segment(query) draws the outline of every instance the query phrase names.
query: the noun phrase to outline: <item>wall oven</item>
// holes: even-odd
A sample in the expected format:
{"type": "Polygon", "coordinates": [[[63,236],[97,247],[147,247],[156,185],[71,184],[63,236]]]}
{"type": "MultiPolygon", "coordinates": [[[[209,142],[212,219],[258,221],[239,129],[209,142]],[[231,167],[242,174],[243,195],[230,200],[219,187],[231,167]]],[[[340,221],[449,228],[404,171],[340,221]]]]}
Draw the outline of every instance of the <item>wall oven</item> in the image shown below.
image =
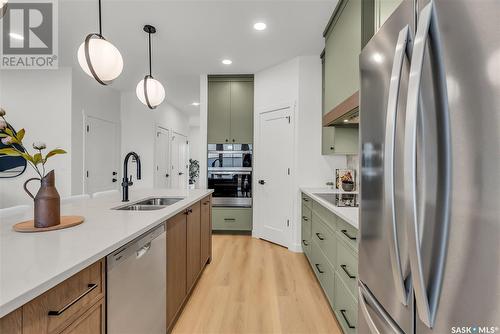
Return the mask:
{"type": "Polygon", "coordinates": [[[213,206],[234,207],[252,207],[252,144],[208,144],[208,188],[214,190],[213,197],[213,206]]]}

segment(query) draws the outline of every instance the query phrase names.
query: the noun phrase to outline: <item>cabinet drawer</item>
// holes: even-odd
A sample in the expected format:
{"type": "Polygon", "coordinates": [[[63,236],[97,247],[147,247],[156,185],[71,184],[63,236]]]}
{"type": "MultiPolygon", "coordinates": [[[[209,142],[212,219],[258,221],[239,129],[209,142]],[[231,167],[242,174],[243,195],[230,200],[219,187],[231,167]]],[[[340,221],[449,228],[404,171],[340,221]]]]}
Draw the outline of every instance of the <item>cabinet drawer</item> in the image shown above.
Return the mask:
{"type": "Polygon", "coordinates": [[[104,260],[100,260],[87,268],[67,279],[58,285],[23,306],[23,334],[34,333],[32,334],[53,333],[59,332],[72,323],[98,301],[104,297],[105,292],[104,267],[104,260]]]}
{"type": "Polygon", "coordinates": [[[308,196],[303,193],[302,194],[302,204],[303,208],[304,206],[310,209],[312,209],[312,199],[308,196]]]}
{"type": "Polygon", "coordinates": [[[338,239],[336,245],[337,261],[336,259],[337,267],[337,271],[340,277],[348,287],[352,294],[356,297],[357,289],[358,267],[358,261],[357,256],[350,246],[348,246],[338,235],[338,239]]]}
{"type": "Polygon", "coordinates": [[[314,213],[313,214],[312,230],[311,239],[317,244],[324,254],[326,258],[333,267],[335,267],[336,259],[336,241],[335,232],[325,225],[319,217],[314,213]]]}
{"type": "Polygon", "coordinates": [[[302,204],[301,217],[302,219],[307,218],[305,219],[311,220],[312,215],[312,211],[310,207],[306,206],[304,203],[302,204]]]}
{"type": "Polygon", "coordinates": [[[337,225],[339,234],[342,240],[346,241],[357,253],[358,249],[358,230],[350,224],[339,218],[337,221],[337,225]]]}
{"type": "Polygon", "coordinates": [[[335,231],[337,228],[337,216],[329,210],[325,208],[319,204],[315,202],[313,202],[313,214],[315,214],[329,227],[333,230],[335,231]]]}
{"type": "Polygon", "coordinates": [[[344,333],[353,334],[357,333],[357,321],[358,315],[357,302],[355,298],[351,295],[348,289],[343,282],[339,277],[337,273],[335,273],[335,298],[334,309],[337,319],[340,324],[342,328],[344,333]]]}
{"type": "Polygon", "coordinates": [[[212,220],[213,230],[224,230],[247,231],[252,231],[252,208],[231,208],[213,207],[212,210],[212,220]]]}
{"type": "Polygon", "coordinates": [[[306,217],[302,217],[301,221],[302,239],[305,240],[310,241],[311,239],[311,219],[306,217]]]}
{"type": "Polygon", "coordinates": [[[104,323],[105,325],[105,309],[104,298],[100,301],[62,332],[62,334],[104,334],[105,332],[104,323]]]}
{"type": "Polygon", "coordinates": [[[311,244],[311,265],[315,274],[318,279],[329,302],[333,309],[334,301],[334,291],[335,285],[334,280],[335,280],[333,267],[329,263],[324,256],[321,250],[314,240],[313,240],[311,244]]]}

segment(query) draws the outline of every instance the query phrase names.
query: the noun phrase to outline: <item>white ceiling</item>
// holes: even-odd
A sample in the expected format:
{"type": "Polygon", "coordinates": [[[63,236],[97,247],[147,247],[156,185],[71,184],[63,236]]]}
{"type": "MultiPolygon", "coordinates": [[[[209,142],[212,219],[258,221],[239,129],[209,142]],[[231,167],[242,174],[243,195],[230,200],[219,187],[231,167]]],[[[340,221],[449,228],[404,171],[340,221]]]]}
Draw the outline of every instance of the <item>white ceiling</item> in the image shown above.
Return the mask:
{"type": "MultiPolygon", "coordinates": [[[[145,0],[127,1],[102,0],[103,35],[119,49],[124,59],[124,69],[121,75],[113,84],[113,88],[123,91],[135,90],[136,83],[147,73],[147,35],[141,28],[146,24],[153,24],[157,29],[157,34],[153,36],[153,76],[165,85],[168,102],[191,115],[198,114],[198,107],[191,106],[191,102],[199,100],[199,74],[254,73],[299,55],[319,55],[323,47],[322,32],[338,0],[310,1],[238,1],[191,1],[145,0]],[[261,32],[253,30],[253,24],[258,21],[267,23],[267,29],[261,32]],[[229,66],[221,64],[223,58],[230,58],[234,63],[229,66]]],[[[60,60],[63,64],[72,58],[72,65],[77,67],[76,50],[88,33],[97,31],[97,0],[85,1],[66,0],[59,3],[60,60]]]]}

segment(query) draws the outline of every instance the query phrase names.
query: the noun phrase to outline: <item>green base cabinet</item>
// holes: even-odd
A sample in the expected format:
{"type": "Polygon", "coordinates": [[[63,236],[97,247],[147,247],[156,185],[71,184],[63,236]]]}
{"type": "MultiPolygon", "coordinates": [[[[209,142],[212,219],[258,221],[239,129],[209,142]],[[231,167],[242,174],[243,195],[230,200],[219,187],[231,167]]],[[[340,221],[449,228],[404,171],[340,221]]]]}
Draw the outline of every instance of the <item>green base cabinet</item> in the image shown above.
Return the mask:
{"type": "Polygon", "coordinates": [[[359,154],[359,131],[357,127],[344,127],[330,126],[328,127],[322,127],[322,155],[345,154],[359,154]]]}
{"type": "Polygon", "coordinates": [[[252,208],[239,208],[217,207],[212,207],[212,227],[214,231],[252,231],[252,208]]]}
{"type": "Polygon", "coordinates": [[[358,247],[357,242],[358,230],[324,207],[305,194],[302,194],[302,210],[301,215],[302,247],[311,267],[321,286],[344,333],[349,334],[357,334],[357,317],[358,313],[357,302],[358,258],[358,247]]]}

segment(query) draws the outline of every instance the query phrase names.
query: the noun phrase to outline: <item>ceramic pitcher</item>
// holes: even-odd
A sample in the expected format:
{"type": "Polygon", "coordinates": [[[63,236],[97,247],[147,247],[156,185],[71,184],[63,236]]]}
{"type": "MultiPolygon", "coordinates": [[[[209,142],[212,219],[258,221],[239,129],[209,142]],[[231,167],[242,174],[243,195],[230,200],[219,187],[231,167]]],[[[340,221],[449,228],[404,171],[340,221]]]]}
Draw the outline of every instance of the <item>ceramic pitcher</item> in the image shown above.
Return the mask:
{"type": "Polygon", "coordinates": [[[41,179],[39,178],[31,178],[24,183],[24,189],[29,196],[34,199],[34,226],[38,228],[44,228],[59,225],[60,223],[60,197],[55,186],[55,173],[53,169],[41,179]],[[35,197],[27,188],[27,183],[38,179],[41,183],[40,188],[35,197]]]}

